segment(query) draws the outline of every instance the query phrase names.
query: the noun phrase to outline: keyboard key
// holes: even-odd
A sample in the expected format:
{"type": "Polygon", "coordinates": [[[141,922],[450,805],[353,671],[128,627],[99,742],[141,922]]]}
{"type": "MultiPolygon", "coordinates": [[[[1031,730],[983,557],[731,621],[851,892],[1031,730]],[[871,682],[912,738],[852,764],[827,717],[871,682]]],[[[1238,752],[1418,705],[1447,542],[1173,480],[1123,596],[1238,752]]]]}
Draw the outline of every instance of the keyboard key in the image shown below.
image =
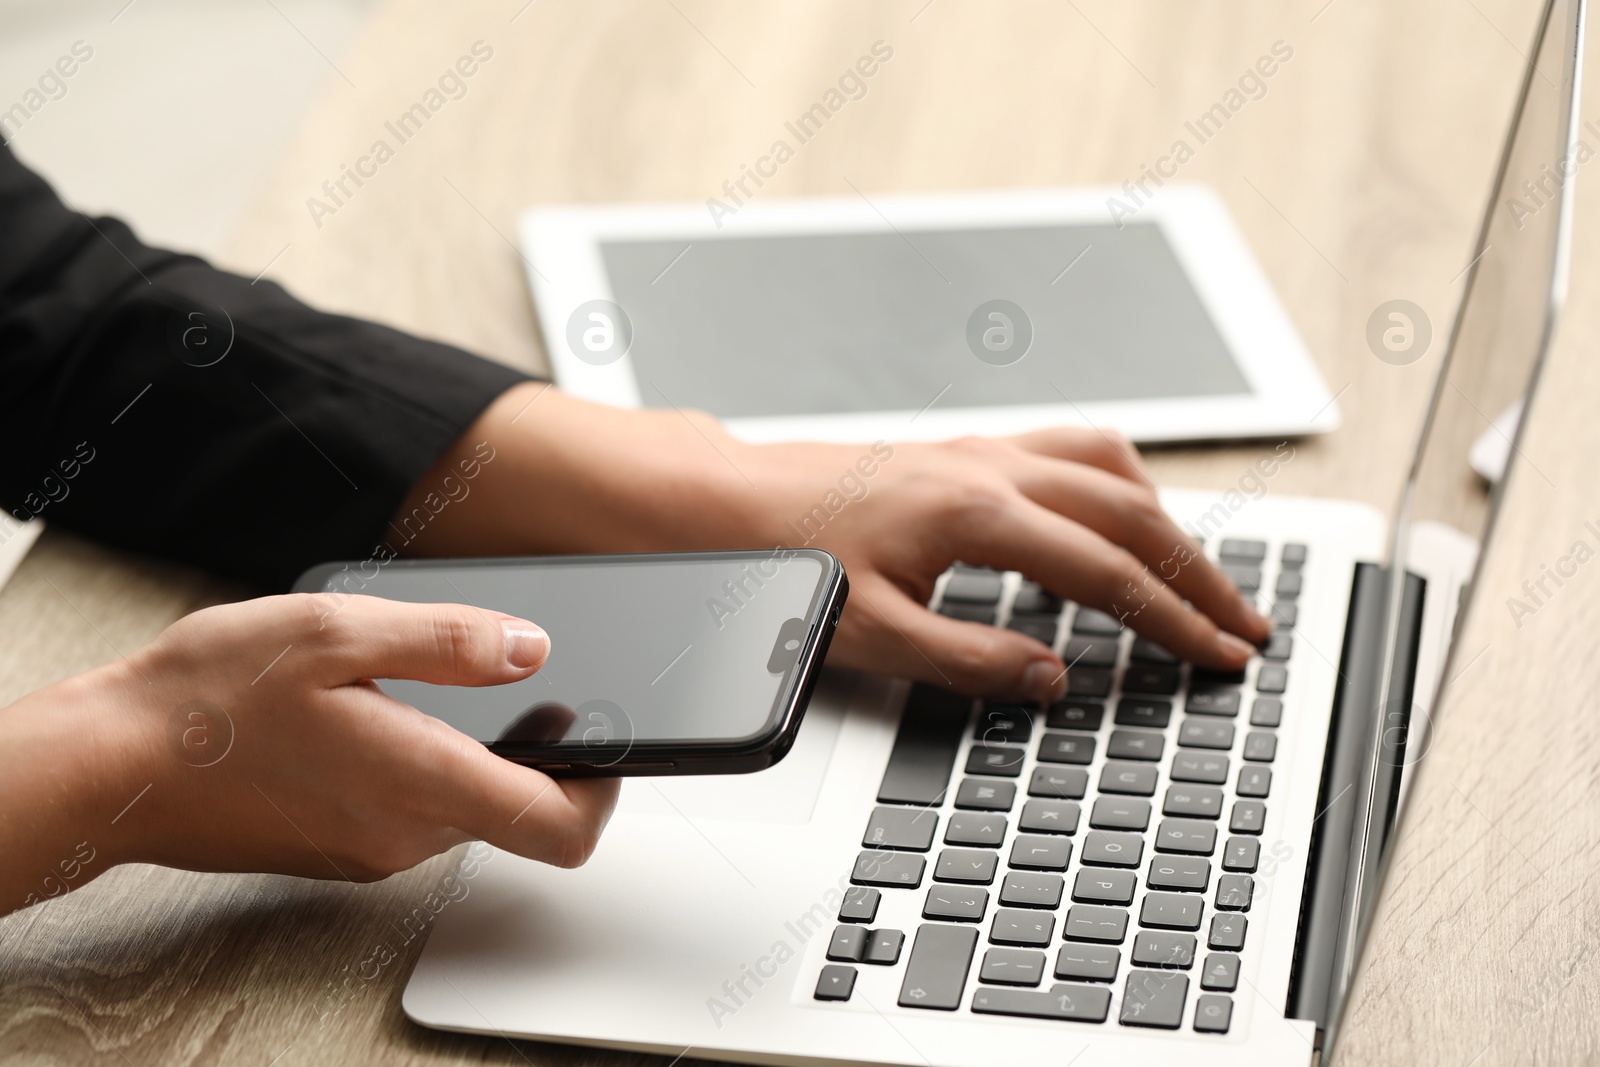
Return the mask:
{"type": "Polygon", "coordinates": [[[1221,568],[1223,572],[1242,593],[1253,594],[1261,588],[1262,574],[1260,567],[1224,563],[1221,568]]]}
{"type": "Polygon", "coordinates": [[[902,849],[925,852],[931,847],[938,820],[937,814],[927,808],[877,807],[873,811],[862,843],[863,847],[902,849]]]}
{"type": "Polygon", "coordinates": [[[1074,764],[1088,764],[1093,758],[1096,742],[1094,737],[1082,734],[1046,732],[1042,736],[1038,756],[1040,762],[1074,764]]]}
{"type": "Polygon", "coordinates": [[[1190,717],[1184,720],[1180,727],[1178,742],[1180,746],[1197,748],[1226,750],[1233,746],[1235,731],[1233,725],[1227,722],[1190,717]]]}
{"type": "Polygon", "coordinates": [[[1214,850],[1217,831],[1216,824],[1184,819],[1164,819],[1158,828],[1156,847],[1158,851],[1209,856],[1214,850]]]}
{"type": "Polygon", "coordinates": [[[1068,801],[1043,800],[1035,799],[1025,802],[1018,824],[1021,831],[1042,833],[1071,834],[1076,832],[1080,818],[1080,809],[1078,804],[1068,801]]]}
{"type": "Polygon", "coordinates": [[[939,855],[933,877],[935,881],[980,885],[990,885],[995,878],[999,856],[993,851],[977,849],[945,849],[939,855]]]}
{"type": "Polygon", "coordinates": [[[941,602],[956,602],[993,605],[998,603],[1002,594],[1003,576],[999,573],[991,571],[963,570],[952,572],[947,579],[941,602]]]}
{"type": "Polygon", "coordinates": [[[1049,991],[1000,988],[980,988],[973,994],[972,1011],[976,1013],[992,1014],[1101,1023],[1107,1018],[1111,994],[1109,989],[1057,983],[1049,991]]]}
{"type": "Polygon", "coordinates": [[[1288,677],[1287,668],[1280,664],[1267,663],[1262,665],[1259,670],[1256,682],[1258,692],[1270,694],[1280,694],[1285,691],[1288,677]]]}
{"type": "Polygon", "coordinates": [[[1179,667],[1175,664],[1130,663],[1124,672],[1122,682],[1123,692],[1163,695],[1176,694],[1179,683],[1179,667]]]}
{"type": "Polygon", "coordinates": [[[1185,708],[1187,713],[1228,716],[1236,715],[1240,706],[1240,693],[1233,689],[1191,689],[1186,699],[1185,708]]]}
{"type": "Polygon", "coordinates": [[[1250,761],[1271,762],[1275,757],[1277,742],[1277,735],[1263,731],[1253,731],[1247,734],[1243,752],[1243,758],[1250,761]]]}
{"type": "Polygon", "coordinates": [[[1250,719],[1251,726],[1264,727],[1276,727],[1280,725],[1282,717],[1283,705],[1280,699],[1272,697],[1257,697],[1253,703],[1250,719]]]}
{"type": "Polygon", "coordinates": [[[823,1001],[848,1001],[852,992],[857,972],[853,967],[837,965],[826,965],[822,969],[814,995],[815,999],[823,1001]]]}
{"type": "Polygon", "coordinates": [[[1062,946],[1057,955],[1053,972],[1055,977],[1108,982],[1114,980],[1120,960],[1120,950],[1106,945],[1068,942],[1062,946]]]}
{"type": "Polygon", "coordinates": [[[1153,796],[1159,774],[1155,765],[1116,761],[1107,761],[1104,765],[1099,784],[1100,792],[1107,793],[1141,796],[1153,796]]]}
{"type": "Polygon", "coordinates": [[[1142,831],[1148,828],[1151,811],[1151,804],[1143,799],[1108,796],[1103,796],[1096,800],[1091,813],[1090,826],[1099,829],[1142,831]]]}
{"type": "Polygon", "coordinates": [[[1124,870],[1097,870],[1081,869],[1075,879],[1072,895],[1074,901],[1084,903],[1131,905],[1136,890],[1137,878],[1133,872],[1124,870]]]}
{"type": "Polygon", "coordinates": [[[912,947],[898,1000],[899,1006],[953,1011],[959,1007],[968,971],[975,951],[977,931],[972,928],[938,924],[924,924],[919,928],[912,947]]]}
{"type": "Polygon", "coordinates": [[[1279,575],[1275,587],[1275,592],[1277,597],[1284,600],[1292,600],[1299,596],[1303,583],[1303,574],[1297,570],[1283,570],[1279,575]]]}
{"type": "Polygon", "coordinates": [[[1081,636],[1071,638],[1067,643],[1062,657],[1070,669],[1077,667],[1114,667],[1118,662],[1119,642],[1115,637],[1081,636]]]}
{"type": "Polygon", "coordinates": [[[1086,836],[1080,855],[1080,862],[1087,865],[1126,868],[1136,868],[1142,861],[1144,841],[1141,835],[1102,831],[1091,831],[1086,836]]]}
{"type": "Polygon", "coordinates": [[[892,965],[898,962],[905,936],[902,931],[889,929],[872,930],[867,942],[863,962],[875,965],[892,965]]]}
{"type": "Polygon", "coordinates": [[[1129,658],[1131,663],[1148,664],[1177,664],[1177,658],[1165,648],[1146,638],[1138,637],[1132,644],[1129,658]]]}
{"type": "Polygon", "coordinates": [[[1270,788],[1272,773],[1270,768],[1259,766],[1248,765],[1241,767],[1235,791],[1240,797],[1261,798],[1268,796],[1270,788]]]}
{"type": "Polygon", "coordinates": [[[1226,991],[1231,992],[1237,988],[1240,966],[1240,957],[1230,953],[1213,953],[1206,956],[1202,969],[1201,984],[1202,989],[1226,991]]]}
{"type": "Polygon", "coordinates": [[[1046,958],[1044,952],[1007,948],[992,948],[986,951],[980,970],[980,981],[999,984],[1025,986],[1037,986],[1042,980],[1046,958]]]}
{"type": "Polygon", "coordinates": [[[1225,670],[1196,667],[1191,669],[1191,685],[1195,688],[1211,689],[1244,684],[1246,673],[1244,668],[1225,670]]]}
{"type": "Polygon", "coordinates": [[[1203,857],[1176,855],[1161,855],[1152,859],[1147,874],[1148,885],[1153,889],[1205,891],[1209,881],[1211,863],[1203,857]]]}
{"type": "Polygon", "coordinates": [[[1054,916],[1046,912],[999,909],[995,914],[991,927],[990,941],[997,944],[1032,946],[1047,946],[1051,941],[1054,928],[1054,916]]]}
{"type": "Polygon", "coordinates": [[[1276,630],[1269,637],[1267,643],[1262,650],[1261,655],[1265,660],[1274,661],[1285,661],[1289,659],[1292,653],[1293,639],[1291,632],[1283,630],[1276,630]]]}
{"type": "Polygon", "coordinates": [[[1079,697],[1104,697],[1109,694],[1112,682],[1112,673],[1107,669],[1079,666],[1068,671],[1067,695],[1079,697]]]}
{"type": "Polygon", "coordinates": [[[1231,1021],[1232,1001],[1226,995],[1206,994],[1198,997],[1193,1026],[1195,1032],[1223,1034],[1227,1033],[1231,1021]]]}
{"type": "Polygon", "coordinates": [[[1046,725],[1048,729],[1071,729],[1095,732],[1100,728],[1104,712],[1104,705],[1096,701],[1082,700],[1062,700],[1052,705],[1047,712],[1046,725]]]}
{"type": "Polygon", "coordinates": [[[1281,554],[1281,560],[1283,567],[1290,569],[1297,569],[1305,564],[1307,556],[1307,545],[1300,543],[1289,543],[1284,545],[1281,554]]]}
{"type": "Polygon", "coordinates": [[[970,810],[997,811],[1009,811],[1015,802],[1016,784],[1009,782],[964,777],[959,787],[954,802],[954,807],[970,810]]]}
{"type": "Polygon", "coordinates": [[[1258,839],[1243,837],[1230,837],[1226,844],[1221,862],[1223,870],[1250,873],[1257,869],[1260,843],[1258,839]]]}
{"type": "Polygon", "coordinates": [[[852,872],[851,881],[858,885],[900,888],[917,888],[920,884],[925,868],[925,861],[922,856],[909,853],[874,850],[863,852],[859,855],[852,872]]]}
{"type": "Polygon", "coordinates": [[[1228,757],[1211,752],[1181,749],[1175,754],[1170,776],[1175,781],[1220,785],[1227,781],[1229,765],[1228,757]]]}
{"type": "Polygon", "coordinates": [[[1088,772],[1078,768],[1050,767],[1038,767],[1033,772],[1028,789],[1028,796],[1058,799],[1080,799],[1085,795],[1088,779],[1088,772]]]}
{"type": "Polygon", "coordinates": [[[1170,701],[1154,700],[1138,698],[1124,698],[1118,702],[1115,721],[1118,726],[1134,726],[1155,729],[1164,729],[1169,724],[1172,705],[1170,701]]]}
{"type": "Polygon", "coordinates": [[[863,958],[870,932],[861,926],[841,925],[834,931],[826,953],[826,958],[833,961],[846,962],[860,962],[863,958]]]}
{"type": "Polygon", "coordinates": [[[1133,964],[1144,966],[1188,969],[1193,965],[1197,944],[1196,938],[1190,934],[1184,933],[1146,930],[1135,935],[1131,957],[1133,964]]]}
{"type": "Polygon", "coordinates": [[[1247,928],[1247,918],[1234,912],[1213,915],[1208,940],[1209,949],[1236,951],[1243,947],[1247,928]]]}
{"type": "Polygon", "coordinates": [[[929,685],[919,684],[912,686],[877,797],[879,802],[919,805],[937,805],[943,803],[962,739],[965,734],[972,704],[971,699],[929,685]]]}
{"type": "Polygon", "coordinates": [[[1113,730],[1106,749],[1108,759],[1131,760],[1159,760],[1163,754],[1164,738],[1162,734],[1146,731],[1122,730],[1113,730]]]}
{"type": "Polygon", "coordinates": [[[986,702],[980,710],[974,729],[974,739],[987,744],[1026,744],[1030,739],[1034,711],[1029,707],[1015,703],[999,702],[986,702]]]}
{"type": "Polygon", "coordinates": [[[1009,907],[1026,907],[1055,908],[1060,904],[1065,888],[1064,880],[1060,875],[1015,871],[1005,875],[1000,894],[1000,904],[1009,907]]]}
{"type": "Polygon", "coordinates": [[[1237,833],[1259,834],[1263,832],[1266,809],[1264,804],[1257,801],[1236,801],[1230,819],[1230,832],[1237,833]]]}
{"type": "Polygon", "coordinates": [[[1065,939],[1119,944],[1125,939],[1129,915],[1124,909],[1086,905],[1074,905],[1068,909],[1063,928],[1063,935],[1065,939]]]}
{"type": "Polygon", "coordinates": [[[1248,539],[1223,538],[1218,547],[1218,555],[1220,559],[1259,563],[1265,560],[1268,546],[1264,541],[1248,539]]]}
{"type": "Polygon", "coordinates": [[[1292,600],[1280,600],[1275,602],[1271,611],[1271,617],[1278,626],[1292,629],[1297,624],[1298,604],[1292,600]]]}
{"type": "Polygon", "coordinates": [[[1163,815],[1174,816],[1216,818],[1220,817],[1224,796],[1223,790],[1213,786],[1179,784],[1168,787],[1163,806],[1163,815]]]}
{"type": "Polygon", "coordinates": [[[1007,624],[1008,629],[1025,635],[1053,647],[1059,632],[1059,618],[1053,615],[1034,615],[1014,614],[1007,624]]]}
{"type": "Polygon", "coordinates": [[[1050,593],[1036,582],[1023,581],[1012,604],[1013,613],[1058,615],[1062,607],[1061,599],[1050,593]]]}
{"type": "Polygon", "coordinates": [[[1198,930],[1203,912],[1203,900],[1199,895],[1158,892],[1148,892],[1141,906],[1140,924],[1144,926],[1183,930],[1198,930]]]}
{"type": "Polygon", "coordinates": [[[1188,984],[1187,977],[1179,973],[1150,970],[1135,970],[1130,972],[1126,984],[1119,1018],[1123,1025],[1177,1030],[1181,1024],[1188,984]]]}
{"type": "Polygon", "coordinates": [[[953,845],[973,845],[997,847],[1004,838],[1008,822],[1004,816],[993,814],[969,812],[956,812],[949,817],[944,842],[953,845]]]}
{"type": "Polygon", "coordinates": [[[1072,843],[1062,837],[1019,835],[1014,839],[1010,855],[1009,866],[1020,869],[1064,871],[1067,867],[1072,849],[1072,843]]]}
{"type": "Polygon", "coordinates": [[[1215,902],[1216,909],[1228,911],[1247,911],[1252,904],[1254,881],[1248,875],[1236,874],[1226,874],[1219,877],[1215,902]]]}
{"type": "Polygon", "coordinates": [[[858,886],[851,886],[846,889],[838,918],[844,922],[871,923],[875,918],[882,894],[876,889],[858,886]]]}
{"type": "Polygon", "coordinates": [[[1123,626],[1115,617],[1093,609],[1079,607],[1074,617],[1072,628],[1072,633],[1079,634],[1113,636],[1121,633],[1123,626]]]}
{"type": "Polygon", "coordinates": [[[938,611],[940,615],[959,620],[993,626],[997,618],[996,609],[990,606],[951,602],[942,604],[938,611]]]}
{"type": "Polygon", "coordinates": [[[964,769],[967,774],[1015,777],[1019,776],[1026,753],[1025,749],[1016,746],[979,744],[972,747],[964,769]]]}
{"type": "Polygon", "coordinates": [[[954,886],[934,885],[928,891],[922,914],[924,918],[977,922],[983,918],[988,902],[988,891],[981,888],[963,888],[954,886]]]}

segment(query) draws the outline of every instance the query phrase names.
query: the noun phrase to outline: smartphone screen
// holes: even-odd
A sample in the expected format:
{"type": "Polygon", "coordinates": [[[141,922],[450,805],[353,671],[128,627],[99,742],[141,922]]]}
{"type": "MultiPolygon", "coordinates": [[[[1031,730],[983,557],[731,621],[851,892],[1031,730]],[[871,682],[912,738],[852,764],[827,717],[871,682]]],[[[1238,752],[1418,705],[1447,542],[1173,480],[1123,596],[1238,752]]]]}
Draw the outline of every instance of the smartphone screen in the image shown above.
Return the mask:
{"type": "Polygon", "coordinates": [[[489,687],[442,686],[406,680],[377,680],[381,690],[509,756],[534,750],[550,759],[568,752],[591,767],[641,752],[755,744],[782,727],[792,707],[802,666],[833,620],[823,619],[840,566],[826,552],[785,550],[637,556],[557,557],[515,560],[398,561],[330,566],[309,572],[298,588],[422,603],[466,603],[531,620],[548,632],[552,648],[543,669],[524,681],[489,687]]]}

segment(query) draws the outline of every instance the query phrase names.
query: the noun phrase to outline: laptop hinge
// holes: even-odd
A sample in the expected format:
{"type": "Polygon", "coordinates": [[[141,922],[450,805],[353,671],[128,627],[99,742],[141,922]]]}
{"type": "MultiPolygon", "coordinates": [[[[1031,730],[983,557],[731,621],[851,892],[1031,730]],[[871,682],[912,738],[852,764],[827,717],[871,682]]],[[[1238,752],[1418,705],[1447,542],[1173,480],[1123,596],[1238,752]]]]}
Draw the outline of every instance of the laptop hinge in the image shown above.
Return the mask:
{"type": "Polygon", "coordinates": [[[1365,826],[1356,826],[1357,796],[1365,787],[1365,775],[1377,774],[1377,794],[1384,802],[1378,848],[1386,844],[1396,812],[1418,651],[1425,582],[1413,573],[1407,576],[1389,700],[1377,700],[1387,638],[1385,620],[1389,607],[1388,572],[1376,564],[1364,563],[1356,565],[1312,838],[1286,1014],[1292,1018],[1311,1020],[1324,1030],[1336,1010],[1343,990],[1334,988],[1347,926],[1362,920],[1363,902],[1348,899],[1354,847],[1365,826]],[[1375,731],[1382,731],[1383,755],[1374,767],[1369,766],[1375,731]]]}

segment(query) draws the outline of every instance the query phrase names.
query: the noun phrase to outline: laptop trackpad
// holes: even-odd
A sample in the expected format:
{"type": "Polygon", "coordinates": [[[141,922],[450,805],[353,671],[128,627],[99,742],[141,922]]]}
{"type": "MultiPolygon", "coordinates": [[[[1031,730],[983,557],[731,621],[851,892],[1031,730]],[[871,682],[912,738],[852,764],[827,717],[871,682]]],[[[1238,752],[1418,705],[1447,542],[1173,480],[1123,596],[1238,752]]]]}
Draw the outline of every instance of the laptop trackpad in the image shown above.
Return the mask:
{"type": "Polygon", "coordinates": [[[810,820],[858,676],[847,672],[825,671],[818,683],[792,749],[776,766],[751,774],[664,777],[624,779],[617,816],[640,814],[685,817],[695,822],[708,821],[803,824],[810,820]]]}

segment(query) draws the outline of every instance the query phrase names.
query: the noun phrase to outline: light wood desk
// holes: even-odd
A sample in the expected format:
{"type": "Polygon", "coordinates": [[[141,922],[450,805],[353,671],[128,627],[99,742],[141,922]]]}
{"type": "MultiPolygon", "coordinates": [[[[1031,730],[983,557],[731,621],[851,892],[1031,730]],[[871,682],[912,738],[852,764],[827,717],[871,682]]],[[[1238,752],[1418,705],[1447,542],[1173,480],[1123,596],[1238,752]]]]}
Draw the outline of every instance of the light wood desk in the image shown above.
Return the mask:
{"type": "MultiPolygon", "coordinates": [[[[538,202],[706,199],[881,38],[895,57],[760,195],[865,193],[1126,181],[1162,153],[1278,39],[1295,55],[1181,173],[1221,190],[1341,401],[1345,428],[1300,448],[1271,491],[1349,497],[1387,507],[1395,496],[1436,355],[1403,369],[1377,361],[1363,343],[1365,319],[1379,302],[1405,296],[1447,326],[1534,18],[1537,0],[1127,3],[848,3],[574,2],[508,0],[490,5],[399,3],[380,8],[236,238],[228,264],[251,276],[264,268],[309,300],[439,336],[528,368],[541,361],[520,261],[507,239],[520,209],[538,202]],[[463,99],[451,102],[339,212],[315,227],[305,204],[478,39],[495,49],[463,99]]],[[[1599,519],[1600,377],[1600,185],[1582,175],[1572,298],[1535,420],[1501,533],[1465,643],[1480,654],[1440,714],[1431,756],[1417,785],[1348,1026],[1348,1062],[1577,1063],[1600,1055],[1597,885],[1600,881],[1599,564],[1585,569],[1518,630],[1503,603],[1599,519]]],[[[441,859],[372,887],[123,868],[73,896],[0,922],[0,1057],[33,1063],[621,1063],[617,1054],[431,1033],[406,1022],[398,1002],[415,946],[326,1019],[325,986],[362,959],[446,867],[441,859]]],[[[52,530],[0,598],[0,700],[136,648],[173,617],[230,592],[191,574],[115,555],[52,530]]],[[[1166,483],[1226,488],[1255,456],[1248,447],[1161,451],[1152,461],[1166,483]]]]}

